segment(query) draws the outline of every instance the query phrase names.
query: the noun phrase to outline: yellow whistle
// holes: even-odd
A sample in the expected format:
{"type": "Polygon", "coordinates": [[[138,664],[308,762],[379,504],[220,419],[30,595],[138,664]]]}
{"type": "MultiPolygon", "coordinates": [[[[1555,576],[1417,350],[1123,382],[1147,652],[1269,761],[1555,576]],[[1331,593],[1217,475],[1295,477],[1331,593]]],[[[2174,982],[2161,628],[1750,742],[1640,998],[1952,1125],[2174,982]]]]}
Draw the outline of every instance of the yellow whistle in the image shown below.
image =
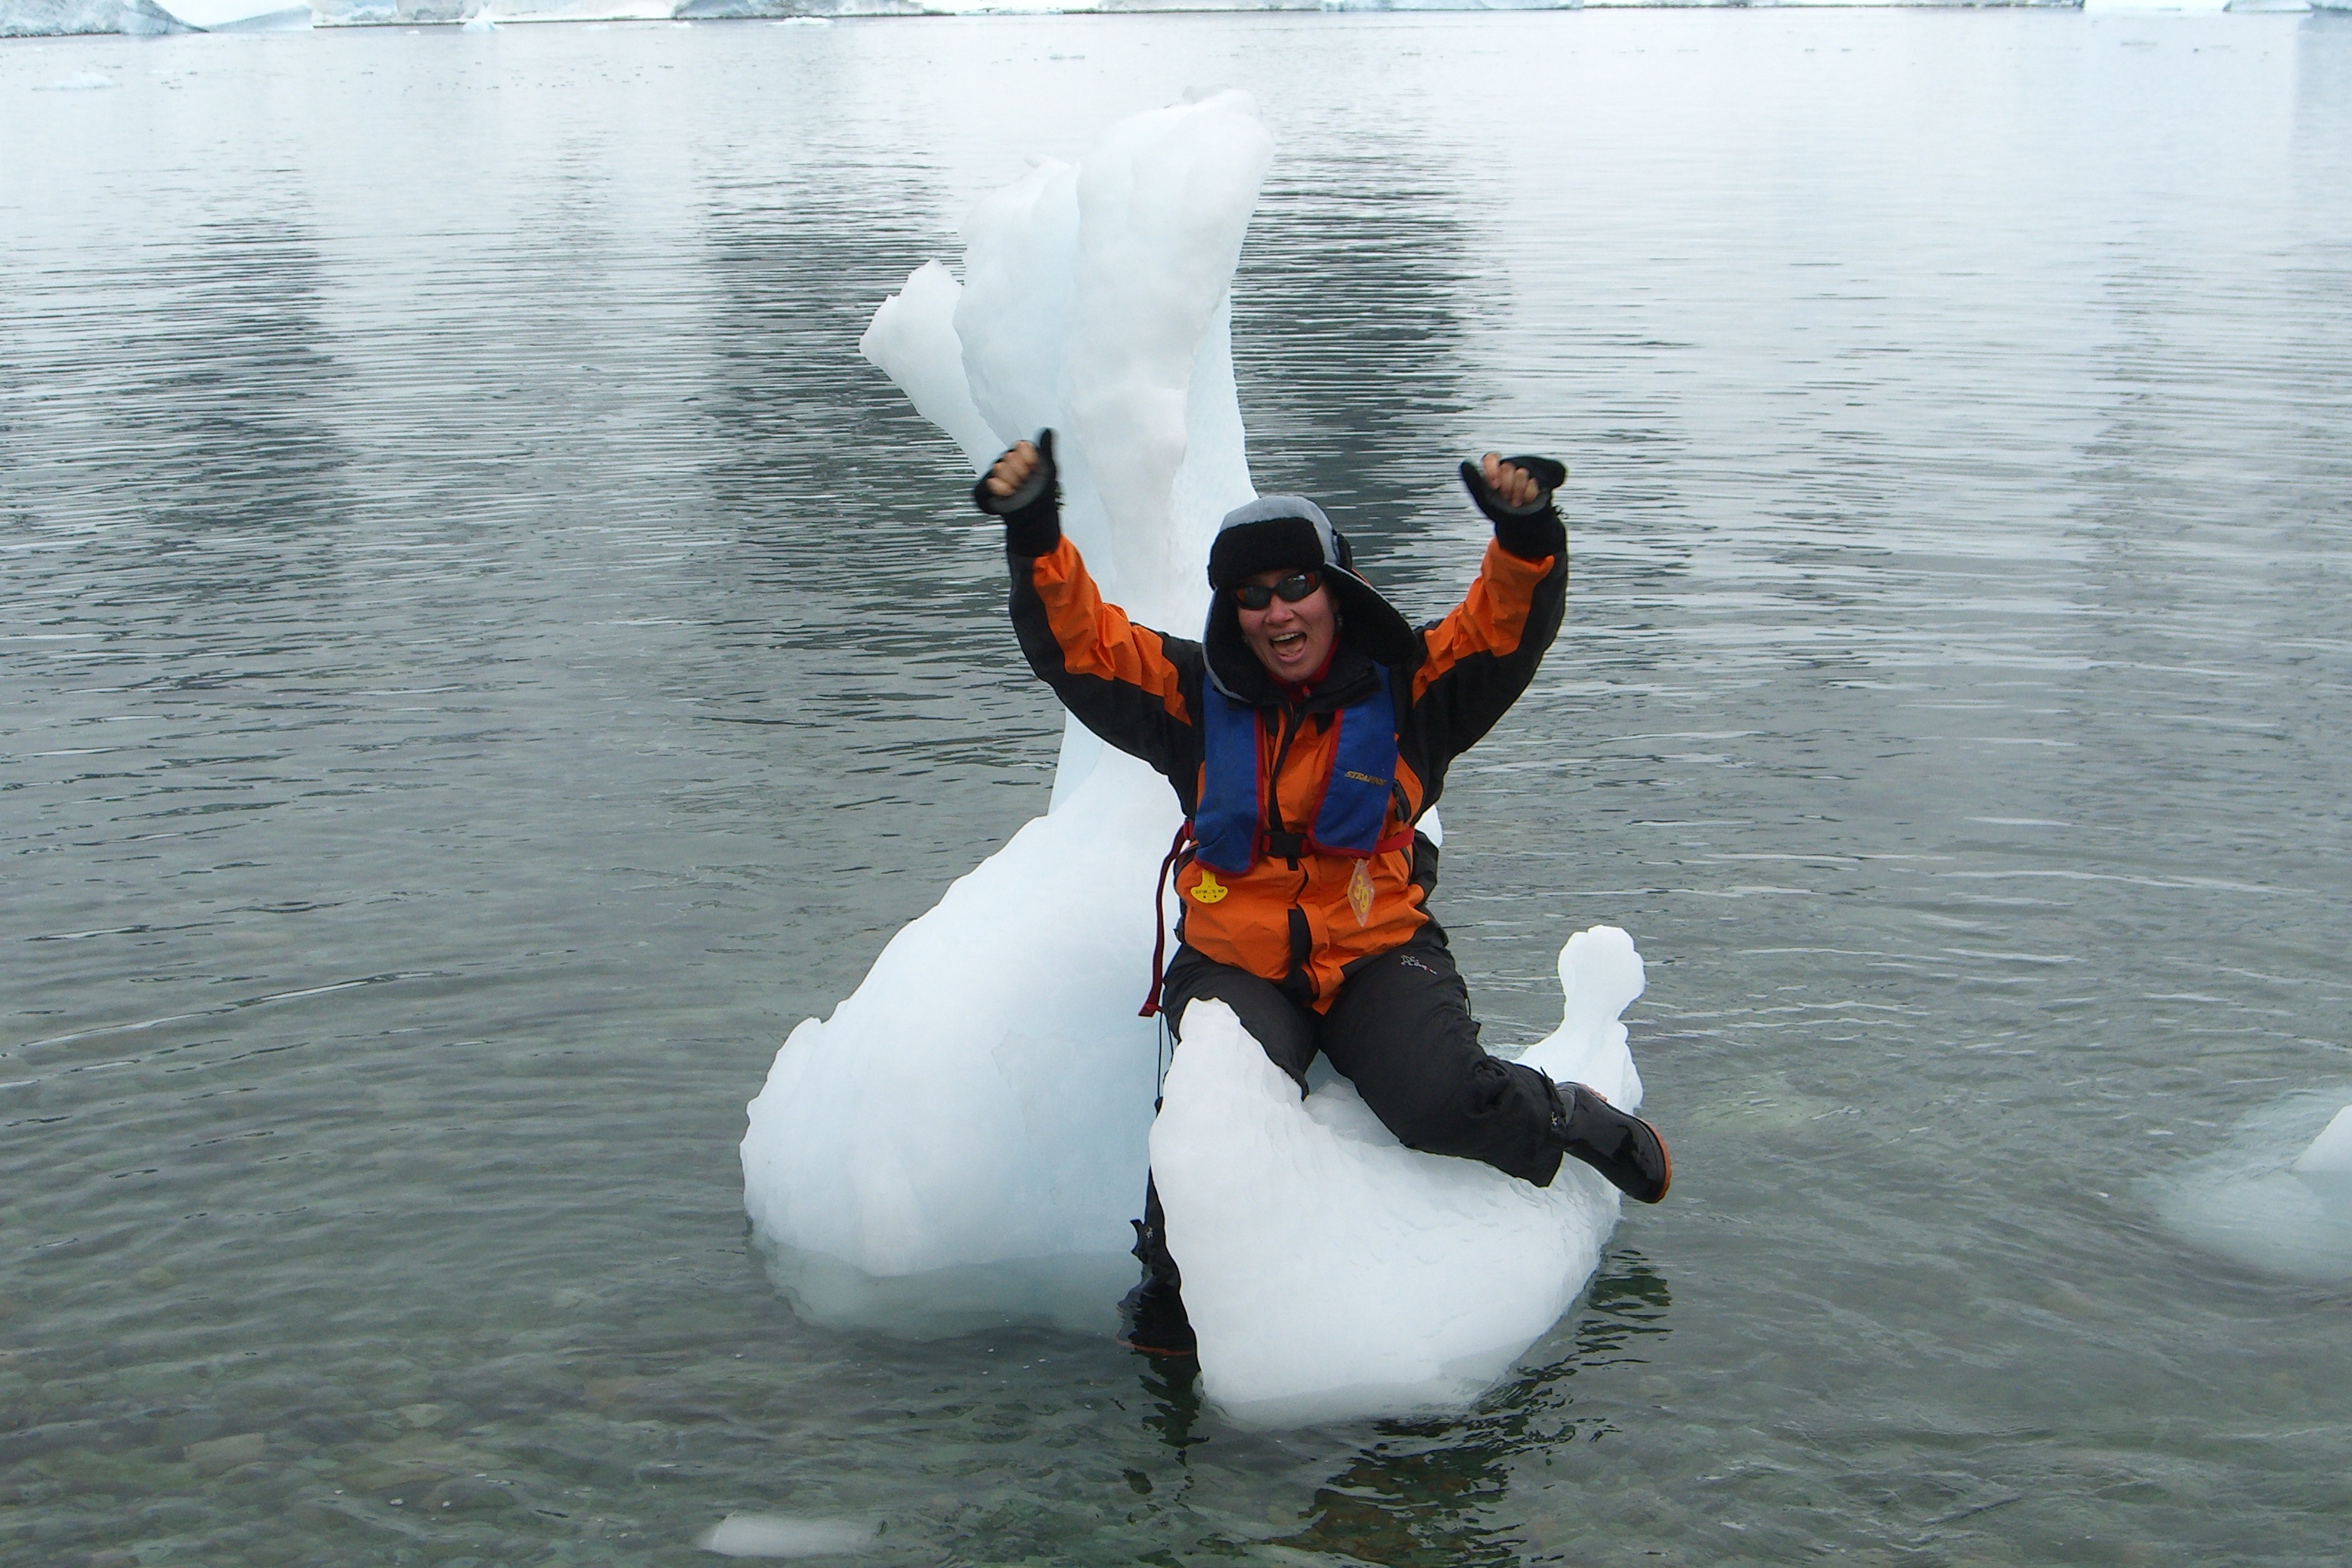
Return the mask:
{"type": "Polygon", "coordinates": [[[1219,883],[1213,873],[1204,869],[1199,881],[1192,890],[1190,896],[1202,904],[1213,905],[1221,901],[1227,896],[1230,889],[1219,883]]]}

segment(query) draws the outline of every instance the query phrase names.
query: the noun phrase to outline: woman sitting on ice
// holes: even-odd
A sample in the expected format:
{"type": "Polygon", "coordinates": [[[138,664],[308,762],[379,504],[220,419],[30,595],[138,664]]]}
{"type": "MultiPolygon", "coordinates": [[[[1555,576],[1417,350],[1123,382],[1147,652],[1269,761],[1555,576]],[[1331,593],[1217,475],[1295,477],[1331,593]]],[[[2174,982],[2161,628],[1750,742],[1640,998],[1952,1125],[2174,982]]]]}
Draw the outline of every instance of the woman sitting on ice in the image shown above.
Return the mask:
{"type": "MultiPolygon", "coordinates": [[[[1060,527],[1051,431],[1007,451],[974,489],[978,505],[1005,521],[1014,627],[1032,668],[1090,731],[1166,775],[1189,817],[1190,847],[1175,858],[1180,946],[1165,971],[1161,1005],[1179,1028],[1190,1001],[1220,999],[1300,1088],[1318,1049],[1406,1147],[1477,1160],[1541,1186],[1570,1154],[1640,1201],[1658,1202],[1671,1179],[1667,1152],[1654,1130],[1587,1089],[1486,1053],[1444,932],[1424,907],[1436,876],[1437,847],[1412,826],[1438,800],[1450,761],[1481,738],[1527,687],[1562,619],[1567,571],[1565,527],[1550,499],[1566,470],[1540,458],[1463,464],[1465,483],[1496,531],[1469,595],[1445,619],[1418,631],[1353,571],[1350,549],[1319,509],[1301,497],[1266,496],[1227,515],[1210,551],[1212,605],[1200,644],[1139,627],[1101,596],[1060,527]]],[[[1145,1277],[1122,1305],[1125,1343],[1170,1354],[1193,1349],[1155,1191],[1149,1187],[1136,1250],[1145,1277]]]]}

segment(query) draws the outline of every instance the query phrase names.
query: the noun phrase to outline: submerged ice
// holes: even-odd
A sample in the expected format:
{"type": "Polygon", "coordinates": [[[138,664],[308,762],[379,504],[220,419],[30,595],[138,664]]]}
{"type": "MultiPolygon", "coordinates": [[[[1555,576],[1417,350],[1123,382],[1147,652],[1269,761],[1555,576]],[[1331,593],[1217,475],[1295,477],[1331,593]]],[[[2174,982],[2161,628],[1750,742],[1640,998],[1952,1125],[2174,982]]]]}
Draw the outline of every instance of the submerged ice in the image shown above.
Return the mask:
{"type": "Polygon", "coordinates": [[[2291,1169],[2296,1175],[2315,1181],[2352,1177],[2352,1105],[2338,1110],[2325,1130],[2297,1158],[2291,1169]]]}
{"type": "Polygon", "coordinates": [[[2335,1109],[2336,1100],[2303,1094],[2248,1119],[2227,1147],[2188,1166],[2161,1184],[2158,1194],[2158,1212],[2174,1231],[2200,1247],[2266,1274],[2325,1285],[2352,1282],[2352,1104],[2335,1109]],[[2313,1130],[2324,1117],[2326,1124],[2313,1137],[2313,1130]]]}
{"type": "MultiPolygon", "coordinates": [[[[747,1207],[781,1286],[813,1321],[939,1335],[1016,1319],[1103,1330],[1137,1268],[1128,1250],[1148,1163],[1157,1169],[1211,1396],[1241,1419],[1277,1422],[1457,1405],[1476,1394],[1557,1320],[1589,1278],[1618,1209],[1614,1191],[1574,1163],[1542,1191],[1476,1164],[1405,1151],[1338,1079],[1301,1100],[1228,1014],[1195,1011],[1154,1121],[1159,1031],[1138,1016],[1155,935],[1154,876],[1180,817],[1164,780],[1068,723],[1050,807],[889,942],[864,983],[826,1018],[797,1026],[777,1056],[742,1143],[747,1207]]],[[[860,347],[960,448],[975,474],[1005,447],[1047,425],[1056,429],[1066,528],[1111,600],[1145,624],[1190,630],[1204,616],[1207,546],[1223,512],[1253,498],[1232,363],[1230,285],[1273,145],[1247,99],[1224,91],[1116,123],[1076,164],[1048,162],[979,203],[963,226],[962,276],[926,263],[876,313],[860,347]]],[[[1577,937],[1561,956],[1568,1017],[1527,1059],[1632,1107],[1641,1095],[1617,1015],[1642,989],[1631,939],[1604,928],[1577,937]]]]}

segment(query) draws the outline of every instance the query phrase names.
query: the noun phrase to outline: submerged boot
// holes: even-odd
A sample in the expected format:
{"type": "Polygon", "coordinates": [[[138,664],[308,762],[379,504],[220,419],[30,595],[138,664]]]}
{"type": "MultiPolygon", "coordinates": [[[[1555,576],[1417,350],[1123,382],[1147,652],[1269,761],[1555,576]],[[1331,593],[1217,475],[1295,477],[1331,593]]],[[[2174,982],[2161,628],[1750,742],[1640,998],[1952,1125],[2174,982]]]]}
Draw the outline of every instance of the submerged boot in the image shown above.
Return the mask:
{"type": "Polygon", "coordinates": [[[1672,1163],[1663,1139],[1648,1122],[1615,1108],[1591,1089],[1579,1083],[1554,1084],[1553,1138],[1565,1153],[1594,1168],[1621,1191],[1641,1202],[1655,1204],[1664,1196],[1671,1183],[1672,1163]]]}
{"type": "Polygon", "coordinates": [[[1146,1218],[1131,1222],[1138,1237],[1132,1252],[1144,1267],[1141,1279],[1118,1304],[1120,1324],[1117,1342],[1145,1353],[1171,1357],[1188,1357],[1196,1354],[1196,1340],[1181,1296],[1181,1274],[1166,1246],[1163,1221],[1154,1187],[1147,1191],[1146,1218]]]}
{"type": "Polygon", "coordinates": [[[1189,1357],[1197,1354],[1196,1340],[1178,1288],[1148,1272],[1118,1304],[1120,1325],[1116,1342],[1146,1354],[1173,1358],[1189,1357]]]}

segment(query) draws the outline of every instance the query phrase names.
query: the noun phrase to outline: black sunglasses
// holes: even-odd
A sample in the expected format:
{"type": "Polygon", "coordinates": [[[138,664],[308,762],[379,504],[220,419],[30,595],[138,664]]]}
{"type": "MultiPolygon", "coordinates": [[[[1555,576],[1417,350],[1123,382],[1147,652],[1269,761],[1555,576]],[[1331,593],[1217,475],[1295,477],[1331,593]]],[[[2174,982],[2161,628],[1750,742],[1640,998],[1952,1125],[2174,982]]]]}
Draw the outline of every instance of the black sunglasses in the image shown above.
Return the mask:
{"type": "Polygon", "coordinates": [[[1237,601],[1244,607],[1255,611],[1265,609],[1276,596],[1286,603],[1297,603],[1314,593],[1322,584],[1320,572],[1310,570],[1290,574],[1271,584],[1250,583],[1236,585],[1233,591],[1237,601]]]}

